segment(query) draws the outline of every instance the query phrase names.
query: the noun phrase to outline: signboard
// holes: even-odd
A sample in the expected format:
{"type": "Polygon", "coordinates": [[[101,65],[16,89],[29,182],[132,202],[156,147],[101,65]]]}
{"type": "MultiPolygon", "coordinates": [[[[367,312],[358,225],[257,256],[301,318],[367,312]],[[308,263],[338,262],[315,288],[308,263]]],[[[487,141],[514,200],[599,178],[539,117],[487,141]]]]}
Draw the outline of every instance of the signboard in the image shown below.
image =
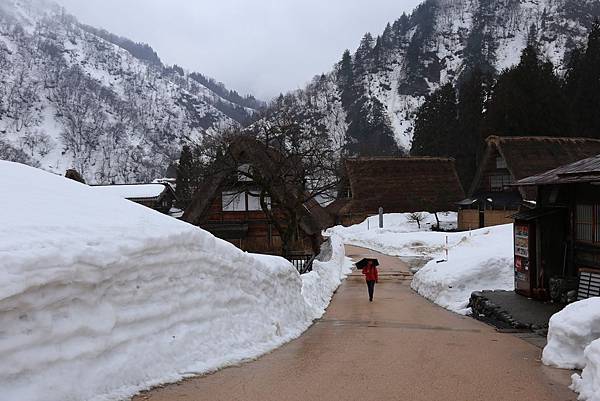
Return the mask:
{"type": "Polygon", "coordinates": [[[529,258],[529,225],[515,225],[515,256],[519,256],[525,258],[529,258]]]}

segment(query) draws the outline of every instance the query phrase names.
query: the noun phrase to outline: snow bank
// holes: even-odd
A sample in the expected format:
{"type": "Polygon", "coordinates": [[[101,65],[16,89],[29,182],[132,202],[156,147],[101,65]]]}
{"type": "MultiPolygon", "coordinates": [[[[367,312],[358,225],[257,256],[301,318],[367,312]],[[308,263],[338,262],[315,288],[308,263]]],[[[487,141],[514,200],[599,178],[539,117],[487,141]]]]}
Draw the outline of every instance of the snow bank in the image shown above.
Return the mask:
{"type": "Polygon", "coordinates": [[[351,260],[345,256],[345,249],[341,240],[338,236],[334,235],[330,238],[331,256],[329,261],[315,261],[313,265],[313,271],[307,274],[302,275],[302,294],[311,310],[311,314],[314,318],[318,318],[322,317],[332,298],[333,294],[347,275],[351,273],[353,264],[351,260]]]}
{"type": "Polygon", "coordinates": [[[513,243],[513,231],[512,224],[473,231],[473,233],[454,233],[449,236],[449,257],[447,262],[439,263],[437,259],[431,261],[415,274],[411,287],[421,295],[441,306],[460,314],[470,314],[471,310],[467,307],[472,292],[483,290],[514,290],[513,243]]]}
{"type": "Polygon", "coordinates": [[[124,398],[151,386],[210,371],[261,355],[300,335],[321,314],[342,277],[343,245],[337,237],[332,238],[332,261],[315,264],[315,272],[303,279],[291,264],[280,258],[247,254],[197,228],[115,196],[102,194],[82,184],[18,164],[0,161],[0,186],[10,189],[11,196],[0,197],[0,360],[0,401],[26,400],[31,401],[113,400],[124,398]]]}
{"type": "MultiPolygon", "coordinates": [[[[408,221],[409,214],[384,214],[384,229],[378,229],[378,216],[373,216],[359,224],[348,227],[338,226],[326,230],[327,235],[338,234],[346,244],[364,247],[393,256],[428,256],[444,254],[446,233],[436,232],[431,232],[431,225],[435,223],[435,218],[433,214],[423,212],[425,220],[419,229],[417,224],[408,221]]],[[[452,228],[456,227],[457,214],[453,212],[438,213],[443,228],[452,228]]]]}
{"type": "Polygon", "coordinates": [[[580,394],[579,400],[588,401],[600,401],[600,339],[594,341],[588,346],[586,348],[584,353],[585,361],[585,367],[581,375],[576,374],[572,375],[573,383],[570,388],[580,394]]]}
{"type": "Polygon", "coordinates": [[[552,316],[549,323],[548,340],[547,344],[543,351],[542,359],[544,364],[565,369],[584,368],[586,362],[584,351],[593,341],[600,338],[600,298],[596,297],[570,304],[561,311],[552,316]]]}
{"type": "Polygon", "coordinates": [[[548,342],[543,351],[542,360],[544,364],[565,369],[584,369],[581,375],[576,374],[572,376],[573,382],[571,388],[580,394],[579,399],[587,401],[600,401],[600,297],[596,297],[570,304],[561,311],[552,316],[549,323],[548,342]]]}

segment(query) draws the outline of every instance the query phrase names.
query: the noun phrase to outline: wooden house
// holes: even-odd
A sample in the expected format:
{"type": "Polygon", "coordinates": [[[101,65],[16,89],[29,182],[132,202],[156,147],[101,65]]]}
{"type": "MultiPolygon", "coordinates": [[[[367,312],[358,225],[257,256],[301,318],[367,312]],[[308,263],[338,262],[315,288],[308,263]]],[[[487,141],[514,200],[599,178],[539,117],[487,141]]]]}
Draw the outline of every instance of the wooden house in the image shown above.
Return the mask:
{"type": "Polygon", "coordinates": [[[596,296],[600,296],[600,154],[518,181],[515,185],[528,189],[537,189],[537,203],[535,208],[523,211],[515,216],[515,275],[516,291],[528,297],[549,298],[564,302],[596,296]]]}
{"type": "Polygon", "coordinates": [[[445,158],[412,157],[364,157],[345,160],[345,185],[339,192],[339,198],[326,208],[336,218],[338,224],[349,225],[359,223],[371,215],[377,214],[380,207],[387,213],[398,213],[428,211],[433,212],[451,211],[456,209],[456,202],[464,197],[464,192],[455,168],[454,159],[445,158]]]}
{"type": "MultiPolygon", "coordinates": [[[[272,205],[270,199],[266,198],[269,214],[265,213],[260,202],[260,187],[254,184],[246,174],[239,174],[250,169],[265,169],[273,171],[281,160],[281,154],[252,138],[239,138],[229,146],[229,154],[241,170],[233,174],[226,170],[217,171],[206,180],[195,193],[192,202],[183,215],[183,220],[200,227],[246,251],[258,253],[282,255],[283,251],[280,233],[276,228],[277,224],[285,224],[281,209],[276,205],[272,205]]],[[[288,253],[300,255],[316,255],[322,242],[321,231],[332,225],[333,220],[323,207],[312,198],[302,204],[298,236],[299,240],[288,253]]],[[[273,190],[283,192],[286,188],[274,187],[273,190]]],[[[293,190],[284,196],[293,196],[293,190]]]]}
{"type": "Polygon", "coordinates": [[[512,223],[512,217],[523,203],[533,206],[537,198],[536,189],[511,186],[513,183],[524,178],[600,153],[600,140],[587,138],[539,137],[500,137],[492,136],[487,139],[486,149],[473,182],[466,198],[458,203],[459,208],[458,227],[463,230],[473,229],[503,224],[512,223]]]}
{"type": "Polygon", "coordinates": [[[111,194],[129,200],[160,212],[169,215],[173,208],[174,203],[176,199],[175,193],[171,185],[164,183],[151,183],[149,184],[130,184],[96,185],[91,187],[100,193],[111,194]]]}

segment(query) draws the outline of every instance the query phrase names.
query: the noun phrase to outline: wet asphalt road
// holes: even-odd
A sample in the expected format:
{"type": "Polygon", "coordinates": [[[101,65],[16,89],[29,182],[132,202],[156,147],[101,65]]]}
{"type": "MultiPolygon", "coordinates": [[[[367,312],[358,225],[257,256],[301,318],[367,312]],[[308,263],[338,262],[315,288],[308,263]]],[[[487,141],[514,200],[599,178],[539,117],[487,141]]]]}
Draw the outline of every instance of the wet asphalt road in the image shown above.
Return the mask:
{"type": "Polygon", "coordinates": [[[229,368],[208,376],[191,379],[140,395],[134,401],[172,401],[235,400],[243,401],[292,400],[340,400],[382,401],[386,400],[427,401],[559,401],[576,400],[576,395],[567,388],[570,383],[570,372],[544,367],[540,361],[540,349],[512,335],[499,333],[489,326],[468,317],[458,316],[435,305],[415,294],[410,288],[410,274],[407,266],[398,259],[355,247],[347,247],[348,256],[358,259],[368,255],[379,258],[382,265],[373,303],[368,302],[367,289],[361,274],[355,273],[344,282],[336,294],[325,316],[298,339],[255,361],[229,368]]]}

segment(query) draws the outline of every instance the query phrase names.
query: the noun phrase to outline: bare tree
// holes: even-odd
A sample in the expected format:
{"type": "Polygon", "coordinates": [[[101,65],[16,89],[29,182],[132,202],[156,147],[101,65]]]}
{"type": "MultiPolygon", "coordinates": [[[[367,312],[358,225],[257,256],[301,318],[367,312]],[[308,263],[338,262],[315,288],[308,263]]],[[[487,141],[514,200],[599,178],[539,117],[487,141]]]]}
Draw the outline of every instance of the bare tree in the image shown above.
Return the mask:
{"type": "Polygon", "coordinates": [[[413,212],[407,216],[407,220],[408,222],[417,223],[419,229],[421,228],[421,224],[426,218],[425,214],[420,212],[413,212]]]}
{"type": "MultiPolygon", "coordinates": [[[[216,138],[209,138],[196,147],[200,166],[199,170],[205,181],[220,177],[232,180],[232,186],[238,193],[251,191],[258,197],[261,207],[281,237],[284,256],[288,254],[294,245],[300,238],[300,231],[309,224],[307,203],[312,200],[333,196],[339,183],[339,151],[332,146],[327,132],[314,129],[296,122],[294,118],[287,115],[277,115],[256,124],[244,132],[231,131],[216,138]]],[[[201,213],[192,202],[183,218],[187,221],[194,223],[201,213]]],[[[313,238],[313,248],[318,249],[316,234],[313,238]]]]}

